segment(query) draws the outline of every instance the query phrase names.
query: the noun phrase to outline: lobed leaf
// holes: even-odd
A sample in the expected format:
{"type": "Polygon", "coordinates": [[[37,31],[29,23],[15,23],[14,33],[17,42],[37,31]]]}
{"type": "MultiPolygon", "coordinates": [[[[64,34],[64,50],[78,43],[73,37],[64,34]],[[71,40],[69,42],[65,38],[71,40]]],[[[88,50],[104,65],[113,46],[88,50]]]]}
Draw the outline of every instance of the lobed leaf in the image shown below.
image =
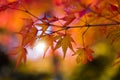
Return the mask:
{"type": "Polygon", "coordinates": [[[62,48],[64,55],[64,59],[66,54],[68,48],[69,48],[74,52],[72,44],[73,40],[70,34],[66,34],[65,36],[61,36],[61,37],[58,41],[55,47],[55,50],[61,47],[62,47],[62,48]]]}
{"type": "Polygon", "coordinates": [[[27,36],[23,38],[23,40],[22,45],[25,46],[29,44],[31,46],[32,46],[36,39],[36,36],[38,31],[36,27],[32,27],[30,30],[29,28],[29,32],[24,36],[27,36]]]}
{"type": "Polygon", "coordinates": [[[19,35],[20,33],[23,37],[24,39],[27,35],[31,30],[33,26],[33,20],[30,18],[31,19],[27,18],[23,18],[24,22],[24,24],[19,32],[19,35]]]}
{"type": "Polygon", "coordinates": [[[25,62],[26,64],[26,58],[27,60],[26,56],[27,52],[26,48],[22,48],[19,55],[18,54],[16,65],[15,69],[18,68],[18,67],[20,64],[23,59],[24,64],[25,62]]]}
{"type": "Polygon", "coordinates": [[[17,59],[15,69],[17,69],[20,64],[22,61],[22,59],[24,63],[26,63],[27,57],[26,58],[27,52],[26,48],[22,47],[24,46],[20,46],[18,47],[17,47],[8,55],[13,56],[11,55],[16,56],[17,54],[17,59]]]}
{"type": "Polygon", "coordinates": [[[76,61],[78,62],[76,63],[83,62],[81,63],[86,64],[89,60],[91,62],[93,59],[93,55],[92,55],[94,52],[92,49],[88,48],[88,46],[84,48],[78,48],[74,54],[72,55],[77,55],[76,61]]]}
{"type": "Polygon", "coordinates": [[[45,35],[47,36],[42,36],[41,39],[41,41],[45,41],[46,43],[46,47],[44,52],[43,59],[45,57],[47,50],[48,52],[49,47],[53,47],[54,38],[53,35],[45,35]]]}

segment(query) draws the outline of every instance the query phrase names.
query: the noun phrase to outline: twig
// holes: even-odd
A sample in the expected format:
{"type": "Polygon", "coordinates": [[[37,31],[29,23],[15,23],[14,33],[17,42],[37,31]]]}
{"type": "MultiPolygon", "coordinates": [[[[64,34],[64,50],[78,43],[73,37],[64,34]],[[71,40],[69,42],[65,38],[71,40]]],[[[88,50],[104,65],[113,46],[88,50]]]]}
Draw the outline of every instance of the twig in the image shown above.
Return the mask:
{"type": "Polygon", "coordinates": [[[85,47],[85,43],[84,36],[87,31],[88,31],[89,27],[89,25],[86,30],[82,33],[82,37],[83,47],[85,47]]]}
{"type": "Polygon", "coordinates": [[[99,16],[111,21],[118,23],[119,23],[119,22],[113,19],[107,17],[101,14],[99,14],[95,11],[90,8],[85,6],[84,4],[80,3],[79,2],[80,6],[81,6],[86,9],[88,8],[92,13],[99,15],[99,16]]]}
{"type": "MultiPolygon", "coordinates": [[[[92,25],[88,24],[87,24],[79,26],[66,26],[66,28],[75,28],[88,27],[88,26],[91,27],[97,27],[102,26],[106,27],[104,26],[108,27],[120,25],[120,21],[119,23],[114,23],[102,24],[90,24],[92,25]]],[[[53,27],[57,27],[62,28],[63,26],[51,24],[48,24],[53,27]]]]}

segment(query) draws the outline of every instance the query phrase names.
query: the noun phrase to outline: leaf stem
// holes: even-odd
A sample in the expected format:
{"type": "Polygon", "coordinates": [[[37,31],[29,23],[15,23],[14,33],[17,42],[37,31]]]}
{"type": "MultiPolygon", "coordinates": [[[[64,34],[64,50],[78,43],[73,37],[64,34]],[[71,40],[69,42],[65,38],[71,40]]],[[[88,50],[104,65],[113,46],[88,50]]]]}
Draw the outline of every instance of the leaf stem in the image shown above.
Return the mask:
{"type": "Polygon", "coordinates": [[[87,21],[87,18],[85,14],[85,20],[86,18],[85,24],[87,27],[87,29],[82,33],[82,37],[83,47],[85,47],[85,43],[84,36],[85,34],[88,30],[90,26],[89,25],[87,21]]]}

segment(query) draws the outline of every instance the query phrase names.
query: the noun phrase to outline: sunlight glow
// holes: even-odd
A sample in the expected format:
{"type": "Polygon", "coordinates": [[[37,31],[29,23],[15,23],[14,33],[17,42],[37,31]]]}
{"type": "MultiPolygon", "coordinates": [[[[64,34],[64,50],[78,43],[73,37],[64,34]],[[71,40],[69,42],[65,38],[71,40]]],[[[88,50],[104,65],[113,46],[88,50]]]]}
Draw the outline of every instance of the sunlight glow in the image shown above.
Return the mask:
{"type": "Polygon", "coordinates": [[[36,60],[41,57],[43,57],[43,53],[44,53],[46,47],[46,43],[43,41],[37,41],[32,49],[29,47],[27,49],[28,51],[28,55],[27,56],[29,60],[36,60]]]}

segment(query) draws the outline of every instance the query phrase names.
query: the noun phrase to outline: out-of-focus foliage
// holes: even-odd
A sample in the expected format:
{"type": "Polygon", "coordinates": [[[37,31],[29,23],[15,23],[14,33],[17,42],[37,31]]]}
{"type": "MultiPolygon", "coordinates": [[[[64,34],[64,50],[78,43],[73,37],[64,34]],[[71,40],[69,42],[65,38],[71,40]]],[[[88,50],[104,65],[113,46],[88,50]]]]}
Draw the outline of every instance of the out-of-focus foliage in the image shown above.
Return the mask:
{"type": "Polygon", "coordinates": [[[98,54],[93,58],[95,59],[91,62],[89,62],[85,65],[81,65],[81,63],[79,66],[75,66],[77,67],[73,70],[72,75],[73,75],[75,76],[71,76],[70,79],[73,80],[79,80],[77,79],[82,80],[87,80],[85,79],[94,80],[105,80],[109,79],[112,80],[116,80],[120,79],[117,75],[119,75],[118,69],[119,71],[119,65],[115,66],[112,65],[114,61],[115,57],[115,53],[113,48],[112,46],[107,44],[107,43],[108,42],[104,43],[106,41],[101,41],[97,43],[96,43],[94,47],[92,48],[94,48],[96,52],[95,54],[98,54]]]}

